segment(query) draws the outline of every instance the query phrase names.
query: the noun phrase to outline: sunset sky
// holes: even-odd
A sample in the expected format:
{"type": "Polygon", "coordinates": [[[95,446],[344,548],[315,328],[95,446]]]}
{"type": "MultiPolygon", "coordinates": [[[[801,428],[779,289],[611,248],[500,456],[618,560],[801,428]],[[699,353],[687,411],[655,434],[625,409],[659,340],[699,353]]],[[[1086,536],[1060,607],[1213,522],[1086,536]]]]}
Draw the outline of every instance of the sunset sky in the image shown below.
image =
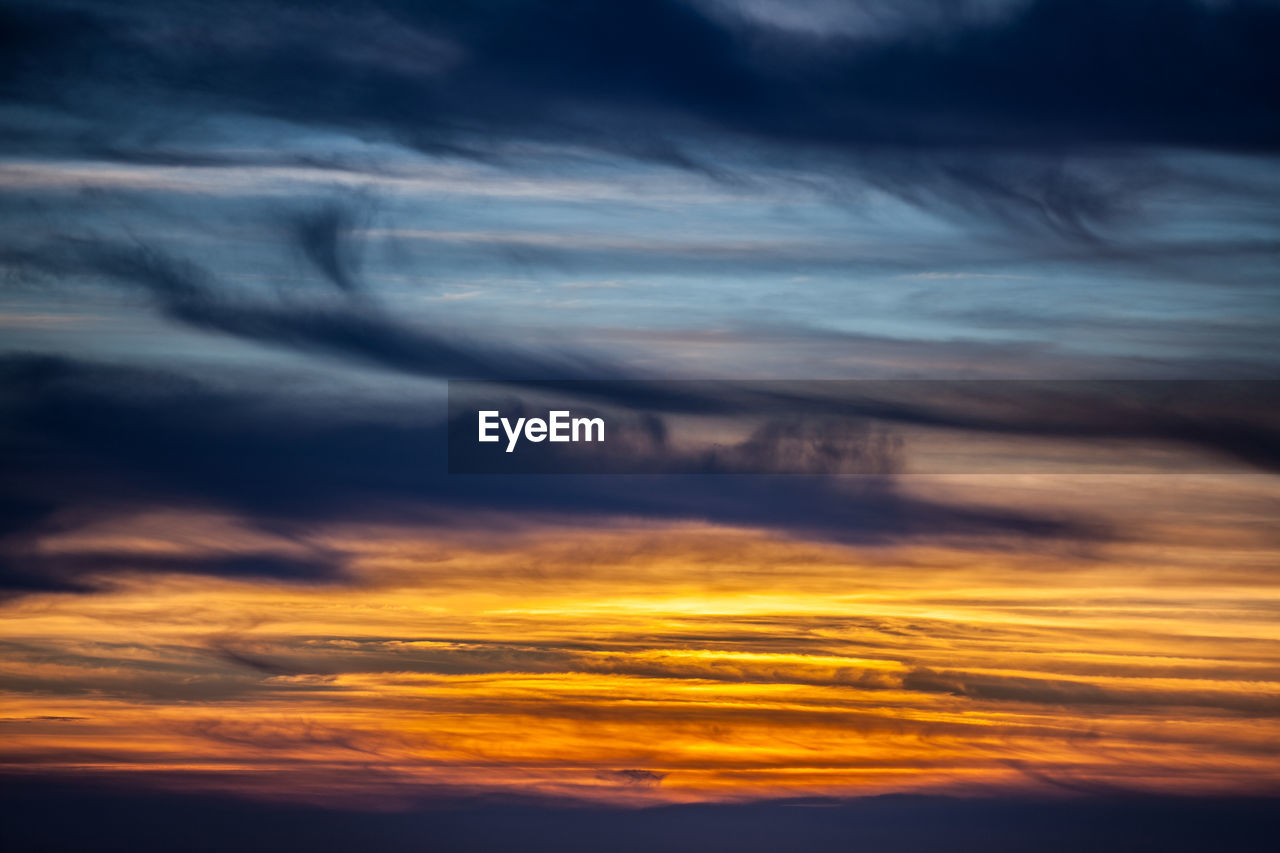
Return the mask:
{"type": "Polygon", "coordinates": [[[1268,849],[1280,783],[1280,7],[1269,0],[495,0],[368,3],[2,0],[0,22],[0,763],[12,849],[167,849],[185,814],[232,814],[261,847],[214,830],[179,849],[328,849],[345,832],[369,849],[646,849],[774,848],[771,832],[823,850],[855,823],[881,849],[1076,849],[1030,841],[1040,825],[1087,826],[1090,850],[1160,831],[1171,851],[1237,831],[1227,849],[1268,849]],[[505,395],[549,388],[626,412],[604,453],[629,473],[450,474],[448,380],[488,380],[505,395]],[[975,828],[1012,803],[1028,834],[1002,844],[975,828]],[[89,842],[51,816],[71,802],[105,832],[89,842]],[[324,839],[286,829],[297,814],[346,822],[324,839]],[[678,443],[692,433],[717,454],[678,443]]]}

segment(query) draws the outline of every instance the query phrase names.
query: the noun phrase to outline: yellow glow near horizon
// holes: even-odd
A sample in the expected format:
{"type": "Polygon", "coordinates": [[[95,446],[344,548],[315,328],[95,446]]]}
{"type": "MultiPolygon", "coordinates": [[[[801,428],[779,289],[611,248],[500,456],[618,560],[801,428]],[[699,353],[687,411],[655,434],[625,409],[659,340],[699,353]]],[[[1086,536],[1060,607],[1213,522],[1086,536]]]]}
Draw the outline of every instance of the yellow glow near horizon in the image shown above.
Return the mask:
{"type": "MultiPolygon", "coordinates": [[[[1265,547],[1201,548],[1213,529],[1188,530],[1182,541],[1119,540],[1090,555],[1066,549],[961,549],[937,545],[861,548],[793,541],[756,531],[685,525],[579,529],[548,527],[485,537],[461,531],[449,536],[386,528],[328,530],[322,544],[352,557],[352,578],[313,586],[172,574],[120,575],[109,590],[90,595],[32,595],[3,604],[0,671],[0,764],[28,772],[130,772],[279,796],[387,799],[418,789],[530,791],[627,803],[920,790],[1112,786],[1150,790],[1257,792],[1280,784],[1280,596],[1265,547]]],[[[238,529],[225,519],[170,516],[136,520],[132,527],[45,544],[66,551],[126,547],[142,554],[293,546],[238,529]]]]}

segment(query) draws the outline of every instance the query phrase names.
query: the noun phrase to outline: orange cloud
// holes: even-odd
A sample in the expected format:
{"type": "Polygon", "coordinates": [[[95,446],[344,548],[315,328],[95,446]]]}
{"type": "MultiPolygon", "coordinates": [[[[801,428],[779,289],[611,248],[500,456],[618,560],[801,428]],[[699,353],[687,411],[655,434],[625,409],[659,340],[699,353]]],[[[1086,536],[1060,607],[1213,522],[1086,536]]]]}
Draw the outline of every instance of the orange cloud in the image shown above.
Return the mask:
{"type": "MultiPolygon", "coordinates": [[[[96,595],[31,595],[4,604],[0,670],[1,763],[21,772],[134,772],[141,779],[201,778],[205,784],[286,796],[392,800],[406,790],[529,791],[626,803],[998,787],[1106,787],[1191,791],[1272,791],[1280,780],[1279,590],[1270,579],[1262,546],[1210,550],[1199,543],[1249,523],[1249,500],[1234,514],[1187,527],[1180,542],[1122,541],[1096,553],[955,550],[938,546],[861,549],[791,541],[752,531],[695,525],[536,529],[486,536],[467,530],[427,541],[405,528],[332,529],[317,537],[355,566],[349,583],[306,586],[183,575],[119,575],[112,590],[96,595]]],[[[163,516],[137,519],[130,528],[45,543],[51,549],[133,548],[140,552],[290,548],[221,518],[163,516]]]]}

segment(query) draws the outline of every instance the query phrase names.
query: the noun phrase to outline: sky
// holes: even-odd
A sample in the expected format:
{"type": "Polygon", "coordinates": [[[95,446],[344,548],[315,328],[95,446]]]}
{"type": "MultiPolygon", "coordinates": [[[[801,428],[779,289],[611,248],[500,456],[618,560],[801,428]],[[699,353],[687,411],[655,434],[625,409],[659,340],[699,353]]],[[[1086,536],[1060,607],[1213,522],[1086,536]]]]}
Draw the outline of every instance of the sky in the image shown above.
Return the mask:
{"type": "Polygon", "coordinates": [[[598,849],[592,839],[682,849],[829,848],[859,835],[878,849],[1123,849],[1158,836],[1163,849],[1269,849],[1280,786],[1280,209],[1280,6],[1269,0],[455,0],[366,3],[2,0],[0,19],[0,773],[12,849],[260,849],[492,849],[598,849]],[[483,380],[517,403],[549,389],[616,414],[608,473],[450,474],[448,381],[483,380]],[[53,816],[67,809],[101,830],[91,838],[53,816]]]}

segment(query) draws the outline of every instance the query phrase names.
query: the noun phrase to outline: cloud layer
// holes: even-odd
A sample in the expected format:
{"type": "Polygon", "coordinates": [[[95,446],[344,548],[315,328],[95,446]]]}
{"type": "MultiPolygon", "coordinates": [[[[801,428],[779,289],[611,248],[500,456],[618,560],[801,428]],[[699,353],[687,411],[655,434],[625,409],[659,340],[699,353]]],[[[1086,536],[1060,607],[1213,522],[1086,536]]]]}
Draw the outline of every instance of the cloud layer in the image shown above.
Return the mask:
{"type": "Polygon", "coordinates": [[[1090,826],[1123,846],[1133,838],[1247,849],[1269,828],[1253,801],[1211,799],[1277,792],[1276,515],[1280,436],[1274,381],[1280,368],[1276,198],[1280,196],[1280,6],[1267,0],[808,0],[500,0],[331,4],[0,0],[0,772],[42,787],[22,803],[83,794],[84,815],[113,813],[63,781],[236,794],[251,805],[183,800],[311,838],[278,800],[324,804],[329,825],[374,832],[342,808],[450,806],[449,818],[385,817],[387,832],[440,832],[441,845],[511,847],[503,828],[561,850],[557,804],[636,805],[807,797],[763,806],[575,814],[587,846],[633,845],[674,831],[699,850],[802,839],[829,848],[855,825],[873,847],[911,846],[938,824],[955,850],[989,844],[998,826],[1010,847],[1101,847],[1090,826]],[[486,379],[505,400],[553,392],[621,415],[607,470],[663,457],[682,475],[450,475],[444,379],[486,379]],[[1042,803],[875,800],[834,806],[828,796],[937,792],[1096,796],[1068,815],[1042,803]],[[980,448],[990,468],[955,468],[960,439],[980,448]],[[715,450],[675,447],[691,423],[715,450]],[[1020,378],[1031,384],[921,381],[1020,378]],[[809,379],[895,381],[824,386],[809,379]],[[855,456],[861,477],[835,475],[855,456]],[[1050,824],[1054,840],[1023,844],[1050,824]]]}

